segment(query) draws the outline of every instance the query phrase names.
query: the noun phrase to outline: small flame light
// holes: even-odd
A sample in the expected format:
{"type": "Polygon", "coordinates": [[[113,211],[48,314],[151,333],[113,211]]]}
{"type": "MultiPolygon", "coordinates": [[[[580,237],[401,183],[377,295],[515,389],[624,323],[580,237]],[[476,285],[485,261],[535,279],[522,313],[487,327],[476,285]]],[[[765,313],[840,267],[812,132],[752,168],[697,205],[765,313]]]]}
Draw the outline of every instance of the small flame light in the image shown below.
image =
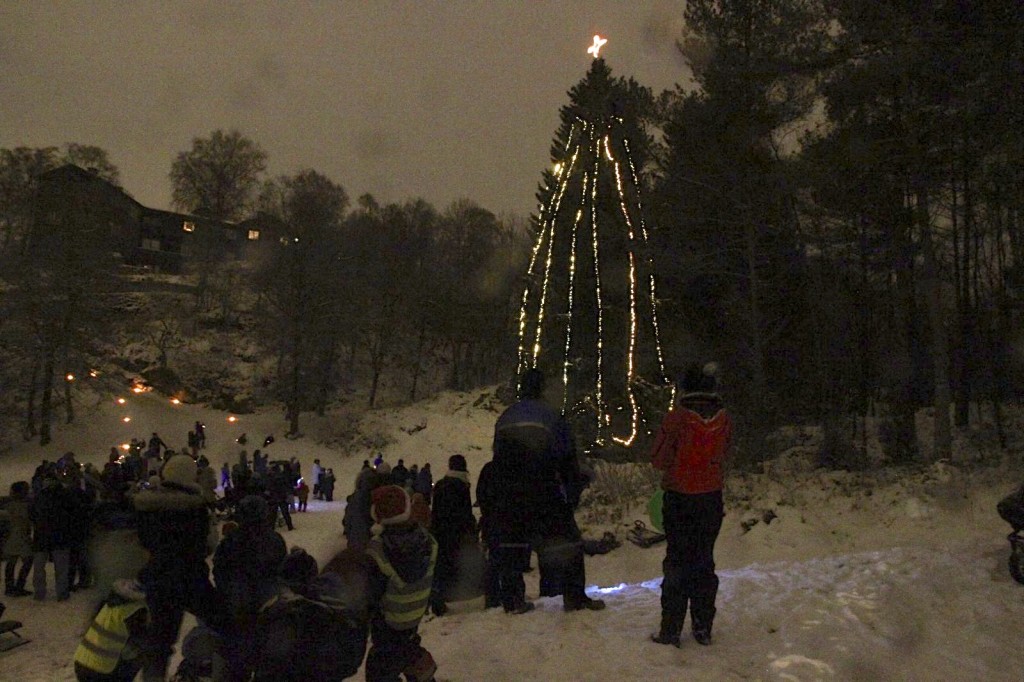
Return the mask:
{"type": "Polygon", "coordinates": [[[230,415],[232,416],[227,417],[227,421],[233,423],[237,421],[237,419],[234,415],[230,415]]]}
{"type": "Polygon", "coordinates": [[[66,381],[71,382],[75,380],[75,376],[73,374],[69,373],[66,376],[66,381]]]}
{"type": "Polygon", "coordinates": [[[121,405],[123,405],[126,403],[126,399],[122,397],[118,397],[120,398],[117,398],[117,403],[121,405]]]}
{"type": "Polygon", "coordinates": [[[131,417],[127,416],[122,419],[122,420],[124,423],[128,423],[131,421],[131,417]]]}
{"type": "Polygon", "coordinates": [[[99,372],[95,370],[90,370],[89,372],[89,376],[93,378],[95,378],[99,376],[99,372]]]}
{"type": "Polygon", "coordinates": [[[122,443],[120,446],[122,450],[128,451],[130,448],[130,444],[126,443],[122,443]]]}
{"type": "Polygon", "coordinates": [[[173,398],[169,401],[174,405],[180,405],[181,403],[180,399],[176,398],[173,398]]]}
{"type": "Polygon", "coordinates": [[[132,387],[132,391],[137,394],[141,394],[143,392],[143,388],[138,386],[132,387]]]}

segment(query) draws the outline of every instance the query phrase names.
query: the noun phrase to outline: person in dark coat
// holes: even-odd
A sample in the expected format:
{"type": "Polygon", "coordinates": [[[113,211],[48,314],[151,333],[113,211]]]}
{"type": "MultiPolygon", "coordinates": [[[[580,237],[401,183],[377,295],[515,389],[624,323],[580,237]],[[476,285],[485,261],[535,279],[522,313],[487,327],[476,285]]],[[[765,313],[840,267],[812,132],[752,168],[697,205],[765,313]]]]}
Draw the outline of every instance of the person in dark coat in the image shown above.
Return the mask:
{"type": "Polygon", "coordinates": [[[722,465],[729,449],[731,437],[731,418],[716,392],[715,366],[710,363],[704,366],[693,365],[684,373],[676,406],[664,418],[652,452],[652,464],[662,475],[661,487],[664,491],[663,520],[667,543],[661,601],[662,612],[659,632],[651,637],[656,643],[678,646],[688,606],[690,611],[693,638],[701,645],[710,645],[718,584],[713,553],[724,515],[722,465]]]}
{"type": "Polygon", "coordinates": [[[346,538],[348,548],[358,551],[364,550],[371,538],[371,529],[373,522],[371,513],[372,501],[372,491],[390,481],[388,475],[379,473],[373,469],[364,469],[357,479],[356,488],[348,497],[343,519],[343,533],[346,538]]]}
{"type": "Polygon", "coordinates": [[[460,578],[460,557],[463,544],[477,536],[477,524],[472,509],[472,499],[467,464],[464,456],[457,454],[449,457],[448,472],[436,483],[431,511],[430,530],[438,545],[438,560],[435,572],[434,591],[431,600],[431,608],[435,615],[441,615],[448,610],[444,602],[451,598],[453,589],[460,578]]]}
{"type": "Polygon", "coordinates": [[[391,469],[391,480],[392,484],[397,485],[401,487],[405,487],[408,477],[409,471],[404,463],[404,459],[399,459],[397,464],[391,469]]]}
{"type": "Polygon", "coordinates": [[[574,512],[587,481],[582,474],[569,425],[561,415],[544,402],[545,376],[535,367],[523,372],[520,385],[520,400],[501,413],[495,425],[494,450],[511,447],[519,451],[525,459],[526,475],[531,481],[528,508],[528,521],[532,536],[531,543],[538,554],[542,596],[563,595],[563,607],[567,611],[604,609],[604,601],[588,597],[585,592],[585,568],[582,538],[574,517],[574,512]]]}
{"type": "Polygon", "coordinates": [[[105,465],[101,474],[101,479],[105,489],[105,496],[108,500],[118,503],[122,501],[129,486],[128,481],[129,476],[121,462],[121,456],[116,447],[112,447],[108,456],[108,461],[105,465]]]}
{"type": "Polygon", "coordinates": [[[46,597],[46,563],[50,560],[54,562],[56,596],[59,601],[68,600],[70,591],[69,576],[70,552],[72,540],[72,527],[75,504],[72,492],[58,481],[57,473],[54,469],[44,476],[41,489],[32,502],[31,513],[33,528],[33,581],[34,599],[43,601],[46,597]]]}
{"type": "Polygon", "coordinates": [[[529,566],[531,553],[528,506],[530,499],[527,465],[531,453],[517,441],[504,439],[495,444],[493,459],[481,469],[476,491],[478,505],[481,513],[480,524],[481,537],[487,550],[487,573],[485,577],[485,608],[502,606],[507,613],[520,614],[533,610],[534,604],[525,599],[525,585],[523,574],[529,566]]]}
{"type": "Polygon", "coordinates": [[[18,481],[11,485],[9,498],[0,510],[0,526],[6,526],[0,556],[5,562],[4,572],[5,582],[5,595],[15,597],[32,595],[31,591],[25,589],[27,578],[32,569],[33,560],[32,541],[32,526],[30,509],[31,503],[29,497],[30,485],[25,481],[18,481]],[[16,576],[16,570],[19,559],[21,564],[16,576]]]}
{"type": "Polygon", "coordinates": [[[71,510],[69,567],[68,582],[70,591],[88,588],[92,581],[87,548],[91,532],[96,500],[95,492],[91,492],[89,488],[83,488],[79,477],[75,475],[65,476],[64,483],[70,494],[71,510]]]}
{"type": "Polygon", "coordinates": [[[328,468],[321,477],[321,490],[327,502],[332,502],[336,483],[337,480],[332,468],[328,468]]]}
{"type": "Polygon", "coordinates": [[[269,502],[275,513],[274,519],[279,512],[285,521],[288,530],[294,530],[289,507],[289,498],[293,493],[293,485],[291,475],[282,464],[276,463],[270,471],[267,488],[269,502]]]}
{"type": "Polygon", "coordinates": [[[226,637],[228,663],[232,680],[245,680],[254,653],[251,647],[256,620],[261,606],[277,592],[276,573],[288,554],[285,540],[273,529],[273,517],[265,498],[250,494],[240,500],[233,517],[239,526],[219,543],[213,558],[213,575],[217,588],[223,596],[231,628],[226,637]]]}
{"type": "Polygon", "coordinates": [[[413,484],[413,491],[422,494],[428,506],[432,503],[433,485],[433,481],[432,474],[429,463],[425,463],[422,468],[418,471],[416,478],[413,484]]]}
{"type": "Polygon", "coordinates": [[[210,581],[206,558],[210,552],[210,514],[196,479],[196,464],[189,456],[175,455],[164,464],[157,487],[140,491],[133,496],[132,503],[136,511],[137,527],[140,544],[149,552],[149,559],[137,577],[143,587],[152,621],[151,630],[158,653],[142,668],[144,681],[166,679],[167,667],[186,609],[211,627],[218,628],[225,626],[222,600],[210,581]]]}

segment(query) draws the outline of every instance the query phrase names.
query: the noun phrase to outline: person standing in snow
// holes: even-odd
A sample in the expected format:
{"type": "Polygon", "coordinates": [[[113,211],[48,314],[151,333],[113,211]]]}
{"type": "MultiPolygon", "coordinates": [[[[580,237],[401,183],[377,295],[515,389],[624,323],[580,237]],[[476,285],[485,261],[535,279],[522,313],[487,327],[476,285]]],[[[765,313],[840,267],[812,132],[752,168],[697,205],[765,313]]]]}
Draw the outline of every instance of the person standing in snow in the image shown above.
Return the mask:
{"type": "Polygon", "coordinates": [[[525,459],[525,470],[530,480],[530,495],[528,517],[533,546],[538,555],[541,578],[541,596],[563,595],[563,606],[565,611],[598,610],[605,608],[605,601],[589,598],[585,592],[585,569],[582,537],[573,515],[588,480],[582,475],[569,425],[563,417],[543,400],[545,381],[543,373],[537,368],[530,368],[522,374],[520,388],[520,400],[501,413],[495,425],[494,450],[511,449],[519,451],[525,459]]]}
{"type": "Polygon", "coordinates": [[[434,592],[431,598],[431,608],[435,615],[441,616],[447,611],[446,600],[451,599],[451,594],[460,578],[460,561],[463,544],[474,539],[477,534],[477,523],[473,513],[469,477],[466,460],[460,453],[449,457],[449,470],[436,484],[431,512],[430,530],[438,545],[438,557],[434,583],[434,592]]]}
{"type": "Polygon", "coordinates": [[[662,474],[661,486],[664,491],[663,522],[668,543],[663,568],[661,628],[652,638],[656,643],[678,646],[688,606],[690,611],[693,638],[701,645],[710,645],[719,579],[716,574],[713,553],[724,515],[722,464],[729,448],[731,436],[731,418],[716,392],[715,365],[689,366],[681,380],[681,394],[674,409],[665,416],[652,450],[652,464],[662,474]]]}
{"type": "Polygon", "coordinates": [[[487,551],[487,566],[485,578],[485,608],[502,606],[507,613],[522,614],[534,610],[534,604],[525,599],[525,585],[523,574],[530,564],[531,548],[529,541],[528,504],[530,483],[526,474],[527,461],[530,455],[517,441],[505,439],[496,444],[492,460],[484,465],[480,472],[476,490],[477,502],[481,512],[480,525],[481,536],[487,551]]]}
{"type": "Polygon", "coordinates": [[[383,485],[372,492],[373,539],[368,543],[364,557],[369,577],[368,599],[371,615],[370,630],[372,644],[365,663],[366,682],[396,682],[403,673],[410,679],[425,682],[432,680],[436,667],[431,656],[420,644],[418,626],[427,609],[437,556],[437,544],[428,532],[412,518],[412,502],[404,488],[394,485],[383,485]]]}
{"type": "Polygon", "coordinates": [[[26,582],[32,568],[33,561],[29,491],[30,487],[27,481],[18,481],[11,485],[9,498],[0,510],[0,522],[6,525],[7,530],[4,536],[0,556],[5,560],[5,595],[17,597],[32,595],[31,591],[25,589],[26,582]],[[16,575],[16,566],[20,559],[21,565],[16,575]]]}
{"type": "Polygon", "coordinates": [[[251,672],[251,662],[255,655],[253,648],[254,631],[261,606],[277,592],[276,574],[288,554],[284,538],[274,530],[272,513],[265,499],[257,495],[248,495],[239,501],[233,518],[239,526],[219,543],[213,558],[213,573],[217,588],[223,596],[231,627],[226,638],[226,652],[232,680],[245,680],[251,672]]]}
{"type": "Polygon", "coordinates": [[[424,464],[417,474],[416,478],[413,484],[413,491],[422,494],[428,506],[432,503],[433,483],[432,474],[429,462],[424,464]]]}
{"type": "Polygon", "coordinates": [[[311,480],[313,484],[312,494],[316,500],[321,500],[322,496],[320,486],[320,479],[324,471],[319,458],[315,459],[311,468],[311,480]]]}
{"type": "Polygon", "coordinates": [[[223,624],[222,600],[210,581],[206,558],[210,551],[210,513],[196,478],[196,464],[189,456],[175,455],[168,459],[161,470],[159,486],[151,489],[143,489],[131,499],[137,515],[139,543],[149,552],[149,559],[137,577],[143,587],[152,622],[151,630],[156,648],[155,656],[143,666],[143,681],[165,680],[169,661],[186,610],[215,628],[223,624]]]}
{"type": "Polygon", "coordinates": [[[326,501],[331,502],[333,501],[334,490],[336,482],[336,477],[332,468],[328,468],[321,478],[321,489],[326,501]]]}

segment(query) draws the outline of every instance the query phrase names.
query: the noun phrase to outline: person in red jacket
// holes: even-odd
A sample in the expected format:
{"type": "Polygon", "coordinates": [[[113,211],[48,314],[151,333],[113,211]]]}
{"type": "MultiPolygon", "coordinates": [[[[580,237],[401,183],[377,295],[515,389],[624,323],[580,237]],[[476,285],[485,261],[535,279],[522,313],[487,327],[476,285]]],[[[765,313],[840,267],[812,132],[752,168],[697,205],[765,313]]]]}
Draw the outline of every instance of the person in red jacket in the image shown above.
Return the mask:
{"type": "Polygon", "coordinates": [[[667,543],[661,601],[662,608],[660,630],[651,638],[658,643],[680,646],[680,636],[689,606],[693,638],[702,645],[710,644],[719,579],[716,574],[713,553],[724,515],[722,466],[731,440],[731,419],[720,398],[716,393],[715,364],[689,366],[680,384],[681,394],[674,408],[664,418],[652,452],[652,464],[662,475],[661,486],[664,491],[663,520],[667,543]]]}

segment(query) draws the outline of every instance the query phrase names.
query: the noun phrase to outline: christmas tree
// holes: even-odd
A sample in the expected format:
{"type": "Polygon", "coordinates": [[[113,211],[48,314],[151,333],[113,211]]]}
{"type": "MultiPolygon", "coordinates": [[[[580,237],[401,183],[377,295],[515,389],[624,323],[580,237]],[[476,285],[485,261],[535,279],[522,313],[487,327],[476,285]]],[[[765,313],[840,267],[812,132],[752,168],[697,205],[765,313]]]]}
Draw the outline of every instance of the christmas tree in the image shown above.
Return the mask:
{"type": "Polygon", "coordinates": [[[562,390],[562,412],[570,416],[582,445],[630,447],[647,427],[644,406],[653,388],[664,384],[665,370],[658,325],[656,285],[642,198],[641,174],[653,144],[642,123],[653,102],[650,92],[631,79],[614,78],[599,51],[605,41],[596,36],[589,52],[595,56],[586,77],[569,91],[570,103],[561,110],[561,122],[552,151],[552,169],[545,172],[538,198],[541,206],[535,219],[536,239],[531,255],[519,317],[518,373],[537,366],[549,379],[549,384],[559,383],[562,390]]]}

